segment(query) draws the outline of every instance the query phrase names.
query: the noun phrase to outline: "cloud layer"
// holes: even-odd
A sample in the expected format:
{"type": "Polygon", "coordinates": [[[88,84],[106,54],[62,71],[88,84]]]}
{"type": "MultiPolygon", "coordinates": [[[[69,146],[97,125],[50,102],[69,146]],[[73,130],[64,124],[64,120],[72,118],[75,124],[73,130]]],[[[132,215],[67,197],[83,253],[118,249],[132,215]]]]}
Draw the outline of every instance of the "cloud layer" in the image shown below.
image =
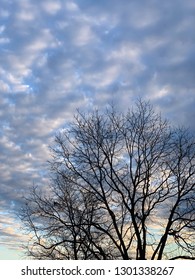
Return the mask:
{"type": "Polygon", "coordinates": [[[0,15],[0,166],[0,213],[2,217],[0,221],[0,243],[11,245],[10,240],[22,240],[14,226],[14,211],[20,207],[22,202],[22,196],[26,194],[33,183],[46,184],[46,161],[49,157],[48,146],[57,129],[63,126],[66,121],[71,119],[76,108],[83,108],[87,109],[96,106],[103,107],[111,101],[116,103],[122,109],[132,105],[132,100],[139,96],[151,99],[154,105],[175,123],[183,124],[195,130],[195,113],[194,109],[195,101],[195,35],[194,31],[195,21],[195,5],[193,0],[156,1],[152,0],[144,1],[140,0],[128,1],[109,0],[105,1],[77,0],[46,0],[42,1],[34,0],[26,0],[14,1],[1,0],[0,15]]]}

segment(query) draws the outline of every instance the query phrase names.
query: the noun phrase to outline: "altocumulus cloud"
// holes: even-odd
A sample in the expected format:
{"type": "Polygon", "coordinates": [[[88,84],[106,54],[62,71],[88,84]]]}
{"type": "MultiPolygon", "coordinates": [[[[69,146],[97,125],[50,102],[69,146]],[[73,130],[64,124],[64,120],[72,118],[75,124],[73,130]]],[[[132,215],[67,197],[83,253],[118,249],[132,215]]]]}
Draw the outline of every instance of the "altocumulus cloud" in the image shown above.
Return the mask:
{"type": "Polygon", "coordinates": [[[116,103],[119,108],[127,108],[138,95],[151,99],[155,106],[159,109],[175,123],[180,123],[191,127],[195,130],[194,120],[195,116],[194,108],[195,102],[195,35],[194,31],[195,21],[195,5],[193,0],[166,0],[162,1],[148,0],[120,0],[95,1],[89,0],[46,0],[42,1],[34,0],[23,0],[17,1],[1,0],[0,11],[0,169],[0,246],[5,245],[16,249],[15,244],[22,242],[23,238],[17,229],[19,225],[14,213],[22,205],[22,196],[26,194],[33,183],[47,186],[47,177],[45,173],[45,163],[49,156],[48,147],[56,130],[60,129],[66,122],[72,118],[76,108],[90,109],[96,106],[102,108],[110,102],[116,103]]]}

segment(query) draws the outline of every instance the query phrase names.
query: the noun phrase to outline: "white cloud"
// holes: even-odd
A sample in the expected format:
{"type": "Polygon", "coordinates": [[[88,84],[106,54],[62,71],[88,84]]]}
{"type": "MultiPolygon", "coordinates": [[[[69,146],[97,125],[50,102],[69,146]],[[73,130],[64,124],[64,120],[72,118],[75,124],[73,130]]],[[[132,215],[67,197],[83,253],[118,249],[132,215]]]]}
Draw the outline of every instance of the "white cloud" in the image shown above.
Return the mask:
{"type": "Polygon", "coordinates": [[[74,41],[75,45],[80,46],[82,46],[92,43],[92,42],[95,43],[94,40],[96,41],[97,39],[92,30],[90,26],[89,25],[85,25],[79,26],[78,24],[77,31],[75,33],[74,41]]]}
{"type": "Polygon", "coordinates": [[[0,28],[0,34],[4,32],[5,30],[5,25],[1,25],[0,28]]]}
{"type": "MultiPolygon", "coordinates": [[[[31,23],[34,20],[36,20],[36,17],[38,12],[36,8],[36,5],[30,0],[20,0],[18,3],[18,11],[16,11],[16,20],[18,24],[18,27],[21,23],[25,24],[29,22],[31,23]]],[[[24,28],[25,30],[25,25],[24,28]]]]}
{"type": "Polygon", "coordinates": [[[101,90],[101,88],[111,85],[114,81],[115,82],[120,72],[120,65],[112,65],[105,67],[105,69],[100,69],[100,71],[91,73],[90,74],[90,70],[83,81],[87,84],[91,86],[95,89],[101,90]]]}
{"type": "MultiPolygon", "coordinates": [[[[195,10],[194,1],[172,1],[133,1],[125,0],[91,1],[85,0],[81,1],[29,0],[11,1],[1,0],[0,15],[2,21],[0,28],[0,46],[1,50],[0,63],[0,162],[0,186],[1,200],[0,204],[4,212],[10,205],[10,201],[15,201],[16,207],[21,204],[20,192],[16,193],[16,189],[20,189],[22,193],[26,192],[34,181],[43,184],[44,165],[49,156],[48,145],[56,131],[62,127],[66,121],[71,119],[76,108],[88,109],[94,106],[104,107],[110,100],[115,101],[120,108],[125,109],[137,95],[151,98],[154,104],[166,115],[177,122],[195,127],[191,120],[194,119],[194,96],[195,86],[194,82],[195,60],[194,42],[195,10]]],[[[16,238],[13,232],[8,230],[11,235],[16,238]]],[[[14,220],[8,221],[14,226],[14,220]]]]}
{"type": "Polygon", "coordinates": [[[68,11],[73,11],[71,12],[78,11],[79,10],[78,6],[75,2],[71,1],[66,1],[65,6],[68,11]]]}
{"type": "Polygon", "coordinates": [[[8,83],[4,83],[6,82],[2,80],[0,80],[0,92],[8,92],[9,91],[9,87],[8,83]]]}
{"type": "Polygon", "coordinates": [[[0,245],[3,245],[10,249],[18,251],[22,252],[21,251],[22,245],[25,243],[23,242],[27,242],[27,236],[23,235],[21,232],[20,227],[21,227],[19,223],[18,224],[14,218],[15,217],[10,217],[8,213],[0,211],[0,214],[2,218],[0,220],[0,234],[1,238],[0,241],[0,245]],[[15,225],[13,228],[13,224],[15,225]]]}
{"type": "Polygon", "coordinates": [[[43,0],[41,4],[42,6],[44,11],[49,14],[54,15],[61,9],[61,5],[60,1],[44,0],[44,2],[43,0]]]}

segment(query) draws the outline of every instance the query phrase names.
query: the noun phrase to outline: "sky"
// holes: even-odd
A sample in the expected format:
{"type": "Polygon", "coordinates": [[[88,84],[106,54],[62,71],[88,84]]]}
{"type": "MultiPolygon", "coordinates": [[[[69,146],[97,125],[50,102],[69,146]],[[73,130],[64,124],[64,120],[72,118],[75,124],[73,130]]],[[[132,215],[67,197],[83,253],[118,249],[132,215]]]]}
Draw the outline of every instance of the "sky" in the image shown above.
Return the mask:
{"type": "Polygon", "coordinates": [[[21,230],[21,224],[16,216],[23,203],[23,197],[28,194],[33,184],[46,185],[48,181],[47,162],[50,156],[48,147],[51,143],[56,132],[71,120],[77,108],[84,110],[96,108],[103,109],[107,105],[114,102],[121,111],[131,107],[136,98],[141,97],[151,101],[156,110],[160,110],[174,125],[184,125],[195,131],[195,0],[189,0],[97,0],[0,0],[0,259],[22,259],[20,246],[25,243],[26,239],[21,230]]]}

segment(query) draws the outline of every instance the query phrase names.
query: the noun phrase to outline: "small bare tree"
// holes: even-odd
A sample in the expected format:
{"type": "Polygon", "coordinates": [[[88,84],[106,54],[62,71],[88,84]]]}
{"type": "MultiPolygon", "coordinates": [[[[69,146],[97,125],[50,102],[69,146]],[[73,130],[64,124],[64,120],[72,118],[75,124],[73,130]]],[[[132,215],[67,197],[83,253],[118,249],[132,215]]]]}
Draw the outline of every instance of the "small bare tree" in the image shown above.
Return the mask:
{"type": "Polygon", "coordinates": [[[32,192],[32,196],[26,200],[26,204],[21,215],[25,228],[30,234],[31,238],[27,247],[29,256],[38,259],[158,259],[195,258],[195,144],[194,137],[185,128],[172,128],[167,121],[162,119],[160,114],[156,113],[150,103],[140,100],[133,109],[124,114],[118,112],[113,108],[102,114],[97,111],[87,114],[78,113],[73,123],[55,137],[55,143],[52,148],[52,159],[50,163],[52,178],[52,182],[47,192],[41,194],[35,187],[32,192]]]}

